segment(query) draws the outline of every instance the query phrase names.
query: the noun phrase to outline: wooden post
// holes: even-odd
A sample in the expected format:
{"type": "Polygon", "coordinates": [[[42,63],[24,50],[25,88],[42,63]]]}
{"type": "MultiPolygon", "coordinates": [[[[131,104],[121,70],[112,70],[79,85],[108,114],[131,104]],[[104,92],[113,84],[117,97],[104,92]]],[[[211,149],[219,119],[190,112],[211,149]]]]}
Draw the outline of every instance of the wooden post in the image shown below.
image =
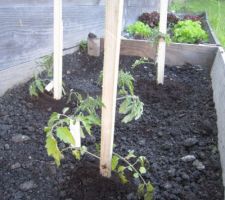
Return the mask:
{"type": "Polygon", "coordinates": [[[101,151],[100,168],[100,172],[103,176],[107,177],[111,177],[111,164],[113,147],[114,133],[115,116],[116,104],[117,88],[118,76],[119,65],[120,45],[122,26],[123,2],[125,0],[106,0],[106,7],[105,30],[105,39],[104,50],[105,48],[104,56],[103,79],[103,87],[102,102],[104,103],[104,107],[102,109],[101,139],[101,151]]]}
{"type": "Polygon", "coordinates": [[[53,80],[54,82],[54,98],[57,100],[61,99],[62,95],[62,66],[63,46],[63,31],[62,12],[62,0],[54,0],[54,33],[53,31],[54,39],[54,62],[53,60],[54,72],[53,80]]]}
{"type": "MultiPolygon", "coordinates": [[[[162,38],[159,39],[158,52],[157,63],[158,67],[157,68],[157,83],[159,84],[163,84],[164,82],[164,75],[165,61],[166,45],[165,38],[160,37],[162,38]]],[[[167,33],[167,20],[168,4],[168,0],[160,0],[160,19],[159,32],[165,34],[167,33]]]]}

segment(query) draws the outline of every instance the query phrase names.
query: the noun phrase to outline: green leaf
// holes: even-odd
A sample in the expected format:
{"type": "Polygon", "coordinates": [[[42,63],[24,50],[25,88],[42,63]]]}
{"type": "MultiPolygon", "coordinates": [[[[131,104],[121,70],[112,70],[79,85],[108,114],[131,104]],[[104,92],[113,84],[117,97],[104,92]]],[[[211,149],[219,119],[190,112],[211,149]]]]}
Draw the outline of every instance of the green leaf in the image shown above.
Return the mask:
{"type": "Polygon", "coordinates": [[[72,153],[75,158],[75,159],[80,160],[81,158],[81,154],[80,150],[73,150],[72,153]]]}
{"type": "Polygon", "coordinates": [[[130,151],[129,151],[128,155],[124,158],[128,160],[132,158],[136,158],[136,156],[134,154],[134,150],[130,151]]]}
{"type": "Polygon", "coordinates": [[[123,173],[119,173],[118,175],[119,175],[120,180],[122,184],[127,184],[129,182],[126,177],[123,173]]]}
{"type": "Polygon", "coordinates": [[[45,146],[47,150],[48,155],[53,157],[55,160],[56,165],[59,166],[60,164],[61,158],[62,160],[63,156],[60,151],[58,147],[57,142],[55,139],[51,134],[50,136],[48,136],[46,140],[46,144],[45,146]]]}
{"type": "Polygon", "coordinates": [[[140,184],[138,187],[138,191],[137,189],[138,195],[139,197],[143,197],[145,192],[145,184],[140,184]]]}
{"type": "Polygon", "coordinates": [[[119,157],[115,155],[113,155],[111,164],[112,170],[112,171],[116,171],[115,170],[117,166],[119,161],[119,157]]]}
{"type": "Polygon", "coordinates": [[[50,118],[48,122],[48,127],[52,127],[53,126],[55,122],[59,120],[59,116],[61,115],[57,114],[59,113],[53,112],[50,117],[50,118]]]}
{"type": "Polygon", "coordinates": [[[86,146],[82,146],[80,149],[81,155],[84,155],[87,151],[87,147],[86,146]]]}
{"type": "MultiPolygon", "coordinates": [[[[134,80],[133,76],[128,72],[123,72],[125,71],[121,70],[119,71],[118,84],[119,91],[123,91],[122,93],[128,93],[132,95],[134,94],[134,83],[133,85],[134,80]]],[[[122,92],[118,92],[120,93],[122,92]]]]}
{"type": "Polygon", "coordinates": [[[138,159],[141,166],[144,167],[145,165],[146,160],[147,161],[146,157],[142,156],[141,155],[138,159]]]}
{"type": "Polygon", "coordinates": [[[35,82],[36,86],[39,90],[39,91],[43,93],[44,92],[44,88],[45,84],[43,83],[44,82],[38,79],[36,79],[35,82]]]}
{"type": "Polygon", "coordinates": [[[124,170],[127,168],[125,167],[121,165],[122,166],[119,166],[117,171],[120,173],[125,171],[124,170]]]}
{"type": "Polygon", "coordinates": [[[134,173],[133,176],[135,178],[139,178],[139,174],[138,173],[134,173]]]}
{"type": "Polygon", "coordinates": [[[133,168],[129,166],[128,165],[127,169],[132,172],[133,170],[133,168]]]}
{"type": "Polygon", "coordinates": [[[58,127],[56,130],[56,134],[59,139],[64,142],[68,144],[70,144],[75,145],[75,141],[71,133],[68,128],[69,127],[58,127]]]}
{"type": "Polygon", "coordinates": [[[38,94],[36,90],[36,86],[32,83],[29,87],[29,92],[31,96],[36,96],[37,98],[38,94]]]}
{"type": "Polygon", "coordinates": [[[152,200],[153,198],[153,196],[154,188],[150,182],[149,181],[146,185],[146,190],[147,190],[144,196],[144,200],[152,200]]]}
{"type": "Polygon", "coordinates": [[[146,168],[145,167],[141,167],[140,166],[139,171],[141,174],[145,174],[146,172],[146,168]]]}
{"type": "Polygon", "coordinates": [[[119,112],[120,114],[124,114],[125,116],[122,121],[123,123],[127,123],[133,120],[136,120],[140,118],[143,113],[143,105],[144,105],[139,99],[137,96],[127,96],[126,98],[120,106],[119,112]]]}
{"type": "Polygon", "coordinates": [[[49,127],[44,127],[44,131],[47,135],[51,130],[51,128],[49,127]]]}

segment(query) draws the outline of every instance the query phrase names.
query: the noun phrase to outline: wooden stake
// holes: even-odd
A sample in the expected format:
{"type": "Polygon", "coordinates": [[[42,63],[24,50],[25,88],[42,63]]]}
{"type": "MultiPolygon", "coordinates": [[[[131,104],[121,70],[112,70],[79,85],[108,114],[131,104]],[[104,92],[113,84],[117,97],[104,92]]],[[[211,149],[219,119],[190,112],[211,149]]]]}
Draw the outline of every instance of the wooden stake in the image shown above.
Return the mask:
{"type": "MultiPolygon", "coordinates": [[[[159,40],[158,51],[157,63],[158,67],[157,70],[157,83],[159,84],[163,84],[164,82],[164,74],[165,62],[166,44],[165,39],[161,37],[159,40]]],[[[160,19],[159,32],[165,34],[167,33],[167,20],[168,4],[168,0],[160,0],[160,19]]]]}
{"type": "Polygon", "coordinates": [[[111,177],[111,164],[113,147],[114,133],[115,115],[116,103],[117,89],[118,75],[119,65],[120,43],[122,27],[122,23],[123,5],[124,0],[106,0],[106,7],[105,30],[105,39],[104,50],[105,48],[104,56],[103,79],[103,87],[102,102],[104,103],[104,107],[102,109],[101,139],[101,151],[100,168],[100,172],[103,176],[107,177],[111,177]]]}
{"type": "Polygon", "coordinates": [[[54,59],[53,63],[54,69],[54,74],[53,78],[54,84],[54,98],[57,100],[61,99],[62,95],[62,66],[63,46],[63,31],[62,12],[62,0],[54,0],[54,33],[53,31],[54,39],[54,59]]]}

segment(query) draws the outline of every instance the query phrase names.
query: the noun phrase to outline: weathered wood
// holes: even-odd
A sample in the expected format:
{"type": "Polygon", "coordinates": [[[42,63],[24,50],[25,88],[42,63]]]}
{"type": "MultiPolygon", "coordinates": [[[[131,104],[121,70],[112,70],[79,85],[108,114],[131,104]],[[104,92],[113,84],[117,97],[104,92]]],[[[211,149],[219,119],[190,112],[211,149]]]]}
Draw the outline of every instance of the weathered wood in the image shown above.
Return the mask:
{"type": "MultiPolygon", "coordinates": [[[[206,45],[184,44],[174,43],[169,43],[171,44],[167,45],[166,52],[166,57],[165,64],[170,66],[179,65],[183,65],[189,63],[195,65],[201,65],[207,67],[211,67],[213,63],[218,47],[214,46],[206,45]]],[[[151,43],[145,40],[122,39],[121,42],[121,49],[120,54],[123,55],[133,56],[146,57],[150,58],[154,60],[155,60],[156,54],[156,47],[151,43]]],[[[100,40],[100,51],[103,52],[104,39],[102,38],[98,40],[100,40]]],[[[93,46],[90,48],[95,49],[96,47],[96,51],[98,51],[97,46],[93,46]]]]}
{"type": "MultiPolygon", "coordinates": [[[[155,59],[156,53],[156,47],[155,45],[145,40],[139,40],[125,39],[121,39],[121,44],[120,55],[134,56],[145,57],[153,59],[155,59]]],[[[93,43],[91,42],[88,44],[92,46],[87,47],[93,50],[92,51],[92,52],[96,51],[97,52],[103,52],[104,50],[104,40],[102,37],[101,39],[97,38],[99,39],[95,39],[100,41],[100,45],[99,47],[98,42],[93,43]]],[[[99,54],[97,53],[93,53],[92,56],[99,56],[99,54]]]]}
{"type": "Polygon", "coordinates": [[[100,56],[100,40],[96,38],[88,38],[88,53],[90,56],[94,56],[96,57],[100,56]],[[93,47],[95,48],[92,48],[93,47]]]}
{"type": "Polygon", "coordinates": [[[218,48],[217,54],[212,68],[211,74],[213,93],[214,101],[217,115],[217,119],[218,137],[218,146],[220,154],[220,158],[222,167],[223,177],[223,183],[225,186],[225,102],[225,53],[222,47],[218,48]]]}
{"type": "MultiPolygon", "coordinates": [[[[161,37],[160,37],[158,46],[157,63],[157,83],[159,84],[163,84],[164,82],[164,74],[165,62],[166,44],[165,38],[161,37]]],[[[166,34],[167,32],[167,18],[168,4],[168,0],[160,0],[160,17],[159,32],[163,34],[166,34]]]]}
{"type": "Polygon", "coordinates": [[[54,30],[53,34],[54,38],[54,43],[53,62],[53,81],[54,89],[53,87],[54,93],[54,99],[59,100],[61,99],[62,95],[62,68],[63,44],[63,30],[62,11],[62,0],[54,0],[54,30]]]}
{"type": "Polygon", "coordinates": [[[104,55],[103,78],[103,84],[102,101],[104,105],[102,108],[101,139],[101,149],[100,168],[100,172],[103,176],[107,177],[111,177],[111,164],[113,147],[114,135],[115,114],[116,106],[117,87],[119,64],[120,46],[121,32],[122,28],[123,0],[106,0],[106,7],[105,30],[105,43],[104,47],[105,51],[104,55]]]}
{"type": "Polygon", "coordinates": [[[216,53],[218,47],[214,46],[204,45],[184,44],[172,43],[167,46],[166,57],[166,62],[165,60],[166,65],[172,66],[177,65],[183,65],[189,63],[193,65],[199,65],[210,68],[213,64],[216,53]]]}

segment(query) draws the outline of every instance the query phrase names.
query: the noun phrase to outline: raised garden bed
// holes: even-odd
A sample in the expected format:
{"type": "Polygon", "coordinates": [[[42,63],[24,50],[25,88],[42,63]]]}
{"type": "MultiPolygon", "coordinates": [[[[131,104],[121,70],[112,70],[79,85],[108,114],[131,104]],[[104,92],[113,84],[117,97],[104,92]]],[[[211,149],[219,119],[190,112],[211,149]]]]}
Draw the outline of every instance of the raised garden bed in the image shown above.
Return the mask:
{"type": "MultiPolygon", "coordinates": [[[[183,20],[190,20],[194,22],[198,20],[201,24],[202,29],[205,31],[208,37],[207,41],[200,41],[195,43],[197,46],[197,43],[208,45],[220,45],[218,40],[211,27],[210,22],[209,24],[207,13],[203,12],[204,13],[168,13],[168,17],[167,21],[168,23],[167,28],[168,28],[167,32],[168,34],[171,38],[172,39],[174,34],[173,30],[176,24],[183,20]]],[[[153,32],[155,32],[156,31],[159,24],[159,13],[155,11],[153,12],[148,13],[146,12],[139,16],[136,20],[143,22],[151,28],[153,32]]],[[[125,25],[124,30],[122,34],[124,37],[128,39],[141,38],[141,36],[132,36],[134,35],[128,33],[127,29],[132,23],[125,25]]],[[[152,33],[154,35],[149,37],[151,41],[151,37],[155,37],[155,33],[152,33]]],[[[180,44],[187,43],[185,42],[184,42],[180,44]]],[[[189,29],[191,28],[193,27],[189,27],[189,29]]],[[[186,34],[186,33],[187,32],[183,33],[186,34]]]]}
{"type": "MultiPolygon", "coordinates": [[[[216,114],[214,106],[210,75],[209,71],[218,48],[207,48],[207,52],[205,49],[199,50],[201,56],[212,55],[211,61],[204,62],[204,66],[201,60],[197,65],[183,65],[183,61],[171,67],[166,67],[165,74],[165,83],[163,87],[155,84],[156,70],[153,65],[145,64],[134,69],[130,69],[136,58],[121,56],[120,65],[124,70],[131,71],[135,79],[135,91],[144,103],[144,114],[138,121],[125,125],[121,123],[121,119],[117,116],[115,132],[115,150],[121,154],[125,154],[129,150],[133,149],[137,154],[146,156],[150,162],[149,171],[145,176],[147,180],[151,181],[155,188],[154,199],[197,199],[211,200],[216,199],[223,199],[222,174],[220,164],[220,158],[217,146],[217,137],[216,114]],[[187,160],[187,155],[191,156],[191,161],[187,160]]],[[[28,94],[28,83],[8,91],[0,100],[0,159],[1,163],[0,180],[0,193],[3,200],[10,199],[87,199],[135,199],[135,182],[124,186],[119,183],[115,176],[110,180],[101,178],[98,174],[98,163],[88,156],[79,164],[69,154],[58,170],[44,149],[45,138],[43,128],[46,124],[50,114],[54,111],[61,111],[67,98],[65,97],[60,101],[49,100],[49,97],[43,96],[34,101],[28,94]]],[[[97,58],[91,57],[84,53],[79,52],[64,57],[64,79],[67,89],[73,89],[83,94],[100,95],[102,90],[97,84],[99,74],[102,69],[102,57],[97,58]]],[[[100,131],[97,127],[93,132],[94,136],[87,141],[94,149],[94,142],[100,140],[100,131]]]]}

